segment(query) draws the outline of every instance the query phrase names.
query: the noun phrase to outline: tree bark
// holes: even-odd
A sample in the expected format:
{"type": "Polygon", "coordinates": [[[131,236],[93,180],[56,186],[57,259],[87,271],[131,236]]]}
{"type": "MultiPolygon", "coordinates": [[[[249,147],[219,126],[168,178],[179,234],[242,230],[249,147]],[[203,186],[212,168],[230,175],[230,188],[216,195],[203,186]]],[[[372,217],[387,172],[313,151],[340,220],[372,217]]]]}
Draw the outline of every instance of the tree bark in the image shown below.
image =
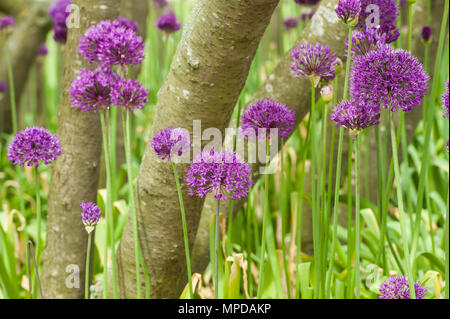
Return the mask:
{"type": "MultiPolygon", "coordinates": [[[[279,1],[275,0],[250,0],[246,1],[234,0],[199,0],[195,4],[190,17],[183,30],[183,35],[174,57],[169,74],[158,94],[157,110],[150,136],[167,127],[183,127],[193,132],[193,120],[200,120],[203,128],[215,127],[223,133],[225,127],[228,123],[240,92],[245,83],[250,65],[261,38],[279,1]]],[[[137,199],[140,241],[146,263],[149,270],[151,285],[150,289],[152,298],[178,298],[187,280],[183,237],[179,202],[170,163],[158,160],[149,142],[147,146],[141,165],[137,183],[137,199]]],[[[136,294],[132,220],[129,216],[118,251],[118,261],[120,296],[126,298],[134,298],[136,294]]],[[[183,197],[186,210],[187,224],[190,246],[193,245],[203,203],[203,199],[187,196],[185,182],[182,180],[183,197]]],[[[178,170],[182,179],[187,166],[180,164],[178,170]]]]}
{"type": "MultiPolygon", "coordinates": [[[[289,67],[292,58],[286,54],[255,95],[247,106],[258,100],[269,97],[287,105],[296,111],[297,125],[310,110],[310,96],[311,92],[309,80],[294,78],[289,67]]],[[[332,51],[337,52],[338,56],[343,57],[345,46],[344,42],[347,34],[347,27],[337,20],[334,10],[338,0],[323,0],[313,18],[297,41],[294,46],[306,42],[314,43],[318,42],[329,45],[332,51]]],[[[208,196],[205,202],[192,254],[192,267],[194,272],[202,273],[209,262],[209,226],[215,211],[215,203],[214,198],[208,196]]],[[[414,52],[423,62],[423,45],[420,40],[420,31],[425,24],[426,0],[417,0],[413,26],[414,52]]],[[[442,17],[443,0],[432,1],[432,17],[431,26],[433,30],[434,38],[431,49],[430,59],[431,71],[434,64],[435,55],[442,17]]],[[[377,177],[375,149],[375,136],[372,137],[369,158],[369,179],[371,195],[362,193],[376,204],[377,192],[377,177]]],[[[302,226],[302,250],[308,253],[312,253],[312,224],[310,207],[304,204],[302,226]]],[[[405,121],[408,143],[412,140],[416,128],[422,117],[422,106],[405,115],[405,121]]],[[[341,182],[345,182],[346,171],[344,170],[347,163],[348,153],[348,134],[344,138],[341,182]]],[[[233,209],[234,214],[240,210],[245,201],[235,201],[233,209]]],[[[310,190],[310,176],[306,176],[305,193],[310,190]]],[[[343,217],[340,223],[346,225],[346,214],[339,214],[343,217]]],[[[228,212],[227,203],[223,203],[222,211],[228,212]]],[[[259,165],[253,167],[254,172],[259,171],[259,165]]],[[[361,164],[363,173],[365,166],[364,160],[361,164]]],[[[364,173],[360,184],[364,185],[364,173]]],[[[337,140],[336,136],[335,155],[337,151],[337,140]]],[[[332,124],[328,120],[329,132],[332,124]]],[[[339,83],[343,85],[343,79],[339,83]]],[[[346,208],[344,204],[341,209],[346,208]]],[[[255,180],[260,176],[256,175],[255,180]]],[[[338,88],[342,91],[342,87],[338,88]]]]}
{"type": "Polygon", "coordinates": [[[0,12],[2,12],[6,14],[15,16],[23,10],[26,4],[30,4],[30,0],[2,0],[0,3],[0,12]]]}
{"type": "Polygon", "coordinates": [[[99,114],[94,114],[90,112],[83,112],[72,106],[69,100],[69,90],[72,82],[83,67],[89,67],[84,59],[78,54],[78,47],[79,39],[90,26],[102,20],[117,18],[120,0],[94,0],[88,1],[74,0],[73,4],[80,8],[80,28],[69,29],[65,53],[65,60],[62,89],[58,115],[58,130],[57,134],[60,139],[63,152],[52,168],[52,175],[48,206],[46,245],[43,256],[43,269],[42,282],[45,296],[49,298],[82,298],[84,294],[84,281],[87,241],[87,234],[81,220],[81,209],[79,205],[81,201],[91,201],[96,202],[102,140],[101,129],[99,114]],[[72,287],[66,284],[66,279],[71,273],[66,272],[69,265],[76,265],[79,270],[79,287],[72,287]]]}
{"type": "MultiPolygon", "coordinates": [[[[19,102],[28,77],[29,71],[37,56],[40,45],[45,42],[46,35],[51,28],[51,21],[47,13],[49,2],[28,3],[28,6],[24,6],[25,2],[12,2],[6,1],[0,9],[10,10],[11,14],[16,14],[17,23],[12,34],[10,35],[0,53],[0,81],[8,83],[8,70],[6,60],[6,56],[7,44],[9,46],[11,61],[13,72],[16,104],[19,108],[19,102]],[[11,7],[5,6],[11,3],[11,7]]],[[[5,132],[9,134],[12,130],[10,95],[8,90],[0,101],[0,133],[5,132]]]]}

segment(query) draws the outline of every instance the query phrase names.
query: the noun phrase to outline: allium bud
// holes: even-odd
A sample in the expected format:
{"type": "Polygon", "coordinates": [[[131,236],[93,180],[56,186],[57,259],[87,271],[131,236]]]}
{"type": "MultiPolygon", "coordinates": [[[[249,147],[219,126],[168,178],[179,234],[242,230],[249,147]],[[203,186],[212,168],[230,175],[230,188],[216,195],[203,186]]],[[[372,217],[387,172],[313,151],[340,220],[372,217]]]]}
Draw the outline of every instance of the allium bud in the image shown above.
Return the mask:
{"type": "Polygon", "coordinates": [[[327,86],[322,87],[320,91],[321,96],[324,102],[327,103],[331,101],[333,97],[333,88],[331,85],[327,85],[327,86]]]}
{"type": "Polygon", "coordinates": [[[343,71],[344,67],[343,61],[340,58],[336,58],[335,65],[334,63],[335,69],[335,74],[337,75],[341,73],[343,71]]]}
{"type": "Polygon", "coordinates": [[[427,45],[431,44],[432,40],[432,29],[428,26],[424,26],[422,30],[421,35],[422,42],[426,45],[427,45]]]}
{"type": "Polygon", "coordinates": [[[3,93],[7,91],[8,89],[8,84],[5,82],[0,82],[0,93],[3,93]]]}

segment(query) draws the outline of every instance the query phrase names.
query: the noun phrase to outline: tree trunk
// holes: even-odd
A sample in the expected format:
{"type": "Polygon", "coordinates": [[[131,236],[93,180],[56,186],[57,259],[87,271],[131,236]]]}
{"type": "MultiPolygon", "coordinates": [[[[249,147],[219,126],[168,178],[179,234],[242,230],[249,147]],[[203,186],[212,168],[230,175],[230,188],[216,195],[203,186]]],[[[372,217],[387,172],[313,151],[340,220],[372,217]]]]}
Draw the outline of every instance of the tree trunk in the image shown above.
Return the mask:
{"type": "MultiPolygon", "coordinates": [[[[158,106],[150,136],[167,127],[183,127],[193,132],[193,120],[200,120],[203,128],[217,128],[223,133],[225,127],[228,123],[241,90],[245,83],[250,65],[261,38],[269,22],[278,0],[199,0],[195,4],[189,20],[184,27],[183,35],[174,57],[169,74],[158,94],[158,106]]],[[[146,263],[150,273],[151,291],[152,298],[178,298],[187,280],[183,237],[180,210],[175,183],[170,163],[161,161],[155,156],[150,142],[147,146],[141,165],[137,183],[137,199],[140,241],[146,263]]],[[[118,255],[119,285],[121,297],[134,298],[136,294],[132,220],[129,216],[119,248],[118,255]]],[[[203,199],[187,196],[185,182],[182,180],[183,197],[186,210],[189,239],[191,248],[194,241],[203,204],[203,199]]],[[[178,170],[182,179],[187,166],[180,164],[178,170]]]]}
{"type": "Polygon", "coordinates": [[[43,257],[44,266],[42,280],[44,295],[48,298],[82,298],[84,294],[84,279],[87,243],[87,235],[81,220],[80,201],[91,201],[96,202],[99,170],[102,145],[101,128],[99,114],[94,114],[90,112],[82,112],[78,109],[73,107],[69,101],[69,90],[72,82],[83,68],[88,66],[84,59],[78,54],[78,47],[79,39],[90,26],[102,20],[117,18],[120,0],[94,0],[88,1],[74,0],[73,4],[80,8],[80,28],[69,29],[65,53],[65,59],[61,98],[58,115],[58,135],[60,139],[63,153],[56,162],[52,169],[52,175],[48,206],[46,245],[43,257]],[[79,270],[79,285],[74,287],[66,284],[66,280],[71,274],[68,265],[75,265],[79,270]]]}
{"type": "MultiPolygon", "coordinates": [[[[48,2],[38,2],[33,4],[29,3],[28,6],[21,6],[25,3],[19,2],[16,3],[7,1],[0,8],[4,8],[13,14],[16,13],[17,24],[14,28],[12,33],[7,40],[10,52],[11,61],[13,72],[16,104],[18,108],[21,96],[28,78],[29,71],[36,59],[40,45],[45,42],[46,36],[51,27],[51,22],[47,12],[48,8],[48,2]],[[11,7],[6,5],[11,4],[11,7]]],[[[11,110],[9,89],[0,101],[0,133],[4,132],[8,133],[12,132],[11,110]]],[[[0,80],[9,84],[8,75],[8,70],[6,60],[6,44],[0,52],[0,80]]]]}

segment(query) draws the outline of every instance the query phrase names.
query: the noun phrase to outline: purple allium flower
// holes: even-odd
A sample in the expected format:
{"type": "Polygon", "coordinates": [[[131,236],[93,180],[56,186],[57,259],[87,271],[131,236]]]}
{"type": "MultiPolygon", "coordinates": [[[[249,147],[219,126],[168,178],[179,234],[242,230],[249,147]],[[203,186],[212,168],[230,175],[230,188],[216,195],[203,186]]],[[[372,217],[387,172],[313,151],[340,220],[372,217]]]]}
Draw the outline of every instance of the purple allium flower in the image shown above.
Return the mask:
{"type": "Polygon", "coordinates": [[[99,68],[95,70],[91,69],[83,69],[73,82],[70,91],[72,98],[69,99],[73,106],[79,108],[82,112],[87,111],[92,111],[95,113],[100,110],[109,109],[111,105],[111,96],[112,86],[115,82],[116,77],[111,70],[99,68]]]}
{"type": "Polygon", "coordinates": [[[117,21],[121,24],[120,25],[135,32],[137,32],[139,27],[137,23],[135,21],[131,20],[129,20],[121,16],[119,16],[117,21]]]}
{"type": "Polygon", "coordinates": [[[386,42],[389,43],[394,42],[399,37],[400,33],[396,27],[396,23],[398,14],[398,7],[395,0],[361,0],[361,10],[358,23],[356,27],[363,30],[367,28],[373,27],[378,19],[381,32],[386,34],[386,42]],[[369,17],[372,19],[369,21],[365,21],[369,17]],[[379,16],[375,15],[379,11],[379,16]]]}
{"type": "Polygon", "coordinates": [[[291,65],[291,69],[296,77],[305,76],[303,77],[308,77],[317,85],[321,77],[334,77],[335,66],[336,62],[336,53],[331,54],[329,46],[323,46],[318,42],[314,47],[308,43],[305,43],[296,48],[293,49],[290,54],[293,59],[293,63],[291,65]]]}
{"type": "Polygon", "coordinates": [[[5,30],[15,26],[15,20],[14,18],[10,16],[5,16],[7,17],[0,18],[0,31],[5,30]]]}
{"type": "Polygon", "coordinates": [[[313,6],[319,3],[321,1],[319,0],[294,0],[296,4],[302,5],[313,6]]]}
{"type": "Polygon", "coordinates": [[[85,226],[87,232],[90,233],[94,230],[95,226],[97,225],[102,215],[102,213],[99,208],[95,203],[91,202],[87,202],[82,201],[80,204],[81,208],[82,206],[81,218],[82,216],[82,221],[85,226]]]}
{"type": "Polygon", "coordinates": [[[142,88],[142,84],[135,80],[123,78],[120,78],[115,81],[111,94],[111,100],[112,104],[122,106],[127,110],[132,111],[136,109],[142,109],[148,101],[147,97],[150,92],[146,89],[142,88]]]}
{"type": "Polygon", "coordinates": [[[364,129],[371,126],[379,124],[380,113],[379,112],[379,108],[375,106],[371,106],[366,104],[358,103],[352,100],[342,102],[336,106],[334,110],[330,114],[330,118],[334,123],[336,125],[344,127],[350,130],[350,135],[354,137],[364,129]]]}
{"type": "Polygon", "coordinates": [[[5,82],[0,82],[0,93],[6,92],[8,89],[8,84],[5,82]]]}
{"type": "Polygon", "coordinates": [[[70,11],[66,8],[72,4],[72,0],[58,0],[49,8],[49,14],[53,20],[54,40],[57,42],[65,43],[67,39],[67,30],[66,21],[70,14],[70,11]]]}
{"type": "MultiPolygon", "coordinates": [[[[369,52],[369,51],[376,50],[378,44],[386,44],[386,34],[382,33],[379,28],[366,28],[366,30],[355,30],[352,35],[352,56],[359,55],[363,55],[369,52]]],[[[348,47],[348,40],[345,40],[345,46],[348,47]]],[[[345,49],[345,54],[347,57],[347,49],[345,49]]]]}
{"type": "Polygon", "coordinates": [[[161,30],[167,32],[174,32],[179,30],[182,22],[178,22],[174,13],[173,12],[169,12],[169,13],[163,15],[158,18],[155,24],[156,27],[161,30]]]}
{"type": "Polygon", "coordinates": [[[295,28],[297,28],[298,24],[298,19],[296,18],[288,18],[286,19],[285,19],[283,23],[284,23],[285,28],[288,30],[295,28]]]}
{"type": "Polygon", "coordinates": [[[46,56],[48,54],[48,50],[46,44],[42,44],[39,48],[38,53],[39,56],[46,56]]]}
{"type": "Polygon", "coordinates": [[[144,46],[142,38],[136,35],[135,31],[119,21],[102,21],[88,29],[80,40],[78,51],[89,63],[100,62],[103,66],[140,64],[144,58],[144,46]]]}
{"type": "Polygon", "coordinates": [[[277,102],[269,98],[267,98],[248,107],[242,117],[241,121],[242,123],[241,132],[245,134],[244,138],[248,138],[248,136],[261,138],[262,139],[268,138],[269,139],[273,137],[272,134],[271,129],[278,129],[277,137],[287,138],[295,123],[295,111],[289,108],[285,105],[277,102]],[[259,129],[264,129],[264,131],[259,132],[259,129]]]}
{"type": "Polygon", "coordinates": [[[156,8],[162,8],[166,6],[167,4],[167,0],[154,0],[153,3],[153,7],[156,8]]]}
{"type": "Polygon", "coordinates": [[[431,27],[427,26],[424,26],[422,29],[421,33],[421,37],[424,44],[430,44],[432,40],[432,31],[431,27]]]}
{"type": "Polygon", "coordinates": [[[315,11],[311,11],[308,15],[308,18],[310,21],[313,17],[315,13],[315,11]]]}
{"type": "Polygon", "coordinates": [[[204,151],[198,154],[190,165],[186,172],[185,181],[190,188],[187,193],[191,196],[195,195],[202,198],[209,193],[214,192],[214,198],[221,200],[227,200],[227,195],[232,199],[236,199],[248,196],[249,190],[252,185],[251,176],[251,167],[246,163],[233,151],[217,152],[213,149],[209,151],[204,151]]]}
{"type": "MultiPolygon", "coordinates": [[[[377,298],[382,299],[411,299],[409,285],[408,280],[403,275],[399,277],[390,277],[389,280],[381,284],[380,291],[382,295],[377,298]]],[[[425,299],[426,288],[422,286],[418,283],[415,283],[414,286],[415,291],[416,299],[425,299]]]]}
{"type": "Polygon", "coordinates": [[[358,21],[358,17],[361,10],[361,4],[360,0],[340,0],[338,3],[337,8],[336,6],[335,11],[339,19],[343,21],[343,22],[352,26],[356,25],[358,21]]]}
{"type": "Polygon", "coordinates": [[[58,156],[62,153],[59,139],[44,128],[40,127],[27,127],[26,129],[17,133],[8,148],[8,159],[15,165],[19,164],[22,167],[26,165],[38,168],[40,161],[47,165],[56,160],[58,156]]]}
{"type": "Polygon", "coordinates": [[[429,77],[425,72],[421,63],[410,52],[399,49],[396,50],[388,45],[379,45],[377,50],[368,52],[367,54],[355,57],[351,77],[351,91],[354,99],[361,103],[381,106],[395,112],[399,108],[406,112],[411,110],[422,103],[422,98],[427,92],[427,88],[429,77]]]}
{"type": "Polygon", "coordinates": [[[447,80],[446,86],[441,98],[442,100],[442,108],[444,112],[443,115],[444,117],[449,118],[449,80],[447,80]]]}
{"type": "Polygon", "coordinates": [[[191,144],[189,132],[185,129],[181,128],[175,128],[169,127],[158,132],[153,138],[152,143],[152,147],[156,155],[163,160],[170,160],[176,156],[180,156],[184,153],[189,152],[191,144]]]}

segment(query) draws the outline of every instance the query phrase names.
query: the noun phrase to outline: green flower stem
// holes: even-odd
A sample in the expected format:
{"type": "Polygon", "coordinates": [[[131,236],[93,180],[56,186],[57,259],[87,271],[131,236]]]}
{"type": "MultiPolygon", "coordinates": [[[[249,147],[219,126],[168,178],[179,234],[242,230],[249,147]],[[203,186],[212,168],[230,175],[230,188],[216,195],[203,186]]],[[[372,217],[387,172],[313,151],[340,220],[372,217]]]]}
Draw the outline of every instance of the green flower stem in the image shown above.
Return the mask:
{"type": "MultiPolygon", "coordinates": [[[[409,161],[408,157],[407,144],[405,122],[405,116],[404,112],[400,112],[399,128],[401,133],[400,135],[401,147],[403,158],[404,166],[402,172],[404,174],[405,178],[406,185],[410,185],[412,184],[410,180],[409,173],[409,161]]],[[[414,4],[409,2],[408,5],[408,28],[407,47],[408,51],[412,51],[412,31],[413,9],[414,4]]],[[[411,196],[406,196],[407,204],[407,210],[408,218],[412,221],[412,211],[413,209],[412,205],[411,196]]],[[[403,192],[403,185],[398,186],[403,192]]],[[[412,223],[411,224],[411,230],[413,230],[412,223]]]]}
{"type": "Polygon", "coordinates": [[[233,199],[230,199],[229,202],[228,219],[227,238],[226,244],[227,254],[231,256],[232,254],[232,246],[233,222],[233,199]]]}
{"type": "Polygon", "coordinates": [[[311,114],[310,112],[311,120],[311,189],[312,212],[313,234],[314,263],[314,278],[315,282],[314,287],[314,299],[320,298],[321,276],[321,254],[320,231],[320,216],[317,205],[318,205],[316,195],[316,162],[317,154],[316,148],[315,121],[315,87],[313,81],[311,81],[311,114]]]}
{"type": "MultiPolygon", "coordinates": [[[[355,283],[353,261],[354,246],[353,223],[352,186],[351,179],[352,181],[352,169],[353,161],[351,156],[348,156],[347,167],[347,268],[347,275],[348,299],[354,299],[355,283]]],[[[353,146],[353,139],[349,137],[349,152],[351,153],[353,146]]]]}
{"type": "Polygon", "coordinates": [[[426,112],[426,117],[424,121],[425,125],[425,132],[423,154],[423,158],[419,178],[419,183],[417,195],[416,214],[414,225],[413,240],[411,254],[414,258],[417,245],[419,231],[422,218],[421,217],[423,202],[424,192],[428,169],[430,152],[429,151],[433,122],[433,110],[435,103],[435,98],[439,89],[440,73],[441,62],[446,32],[446,28],[448,17],[449,5],[449,1],[446,0],[443,13],[436,59],[434,67],[434,74],[431,94],[426,112]]]}
{"type": "Polygon", "coordinates": [[[398,159],[397,148],[397,142],[396,135],[394,127],[394,120],[392,114],[390,114],[390,129],[392,149],[394,168],[395,181],[397,186],[396,188],[399,213],[399,217],[401,228],[403,246],[405,257],[406,268],[408,279],[410,289],[411,299],[415,299],[414,279],[412,270],[411,266],[410,255],[408,244],[408,240],[406,228],[403,204],[403,197],[401,187],[401,178],[398,159]]]}
{"type": "MultiPolygon", "coordinates": [[[[299,265],[301,262],[301,229],[302,221],[303,203],[304,187],[306,175],[305,170],[305,163],[309,148],[308,146],[310,138],[311,126],[311,116],[309,116],[308,119],[306,136],[304,141],[301,145],[300,149],[301,155],[301,166],[299,180],[300,178],[299,201],[299,205],[297,217],[297,228],[298,232],[296,236],[297,255],[296,256],[296,265],[299,265]]],[[[300,287],[300,274],[296,269],[296,299],[299,299],[300,287]]],[[[300,141],[302,141],[301,137],[300,124],[298,129],[300,141]]]]}
{"type": "MultiPolygon", "coordinates": [[[[192,282],[192,276],[190,259],[189,244],[186,219],[185,211],[179,179],[175,163],[172,162],[173,171],[177,189],[180,206],[184,239],[187,270],[188,282],[189,286],[190,298],[192,299],[194,298],[192,282]]],[[[218,233],[218,228],[216,228],[216,286],[217,284],[217,269],[218,265],[217,258],[217,253],[218,253],[217,249],[218,242],[217,244],[218,237],[217,239],[218,233]]],[[[217,298],[218,288],[215,292],[217,298]]],[[[216,224],[217,227],[217,221],[216,224]]],[[[218,217],[217,220],[218,222],[218,217]]]]}
{"type": "MultiPolygon", "coordinates": [[[[343,148],[344,128],[341,126],[339,130],[339,135],[337,156],[336,173],[335,188],[334,193],[333,216],[333,225],[331,255],[329,269],[330,277],[334,266],[334,258],[337,242],[337,229],[339,209],[339,195],[341,179],[342,153],[343,148]]],[[[348,92],[350,69],[351,62],[352,42],[352,38],[353,28],[349,26],[348,39],[348,46],[347,51],[349,55],[347,59],[344,83],[344,87],[343,100],[347,100],[348,96],[348,92]]],[[[331,278],[329,281],[331,286],[331,278]]]]}
{"type": "Polygon", "coordinates": [[[88,235],[87,253],[86,258],[85,277],[85,299],[89,299],[89,288],[90,276],[89,278],[90,270],[90,264],[91,246],[92,236],[92,232],[89,232],[88,235]]]}
{"type": "Polygon", "coordinates": [[[10,53],[9,48],[9,43],[8,45],[7,43],[5,52],[6,54],[6,59],[8,74],[9,87],[10,97],[11,110],[12,120],[12,125],[13,133],[16,133],[18,130],[18,126],[17,109],[16,105],[15,92],[14,79],[11,61],[10,53]]]}
{"type": "Polygon", "coordinates": [[[385,183],[385,172],[383,168],[382,162],[385,157],[383,150],[381,138],[380,125],[377,125],[375,129],[376,141],[377,167],[378,185],[377,196],[379,215],[379,222],[381,230],[380,229],[379,252],[378,258],[376,264],[380,265],[381,263],[383,266],[383,273],[386,277],[388,274],[388,267],[386,251],[385,246],[386,224],[387,218],[387,210],[383,210],[384,202],[384,197],[383,190],[385,183]]]}
{"type": "Polygon", "coordinates": [[[361,171],[360,162],[360,157],[361,135],[359,134],[354,140],[355,166],[356,175],[355,176],[356,183],[355,184],[355,250],[356,254],[355,259],[355,267],[356,289],[356,300],[361,298],[360,291],[361,293],[360,276],[360,215],[360,169],[361,171]]]}
{"type": "Polygon", "coordinates": [[[141,278],[139,254],[140,250],[138,231],[137,213],[136,211],[135,198],[133,184],[133,178],[131,162],[132,161],[131,152],[130,120],[130,111],[126,111],[122,113],[122,126],[124,137],[124,142],[126,159],[127,171],[128,184],[129,206],[131,210],[133,223],[134,237],[135,263],[136,278],[137,298],[140,299],[142,298],[141,287],[141,278]]]}
{"type": "Polygon", "coordinates": [[[117,111],[118,111],[117,107],[112,107],[109,112],[109,125],[108,129],[109,135],[109,145],[110,153],[109,151],[111,170],[111,202],[113,203],[117,198],[117,192],[118,188],[117,181],[117,160],[116,162],[117,154],[116,150],[117,146],[116,139],[117,141],[117,111]]]}
{"type": "MultiPolygon", "coordinates": [[[[40,254],[41,244],[41,210],[40,186],[40,178],[38,170],[38,168],[35,168],[35,177],[36,207],[37,225],[36,246],[36,270],[35,270],[37,275],[35,279],[38,279],[39,269],[40,254]]],[[[34,285],[38,284],[36,283],[38,282],[34,281],[34,285]]],[[[36,288],[35,291],[37,291],[36,288]]]]}
{"type": "Polygon", "coordinates": [[[408,41],[407,45],[408,51],[411,51],[412,47],[412,31],[413,5],[415,4],[408,2],[408,41]]]}
{"type": "MultiPolygon", "coordinates": [[[[328,251],[329,220],[329,210],[327,204],[326,188],[327,152],[327,123],[329,108],[329,103],[325,101],[323,106],[322,123],[322,134],[319,139],[322,143],[322,163],[320,183],[320,194],[321,199],[320,202],[322,206],[321,209],[322,220],[321,225],[324,227],[321,230],[322,239],[321,242],[323,245],[321,251],[322,265],[326,266],[328,251]]],[[[325,289],[326,287],[326,280],[322,280],[321,285],[322,283],[321,290],[322,294],[326,293],[325,289]]],[[[321,278],[325,279],[327,270],[326,267],[322,267],[322,273],[321,278]]]]}
{"type": "Polygon", "coordinates": [[[269,180],[268,167],[270,163],[270,140],[266,138],[266,169],[265,176],[264,205],[263,218],[262,233],[260,254],[259,265],[259,276],[257,296],[258,299],[261,299],[264,282],[265,262],[264,258],[265,256],[266,227],[268,211],[268,200],[269,180]]]}
{"type": "MultiPolygon", "coordinates": [[[[334,147],[336,131],[336,126],[332,124],[332,129],[330,147],[329,161],[328,168],[329,166],[328,177],[327,202],[327,206],[328,222],[330,218],[331,209],[332,189],[333,182],[332,184],[334,161],[334,147]]],[[[334,263],[335,247],[336,243],[334,242],[335,236],[333,236],[331,242],[331,249],[326,249],[330,252],[328,255],[329,261],[329,265],[328,270],[326,274],[326,286],[325,291],[327,300],[331,298],[331,284],[333,264],[334,263]]],[[[334,80],[334,88],[338,88],[338,77],[336,76],[334,80]]],[[[336,105],[337,97],[336,92],[333,97],[333,105],[336,105]]],[[[335,231],[334,227],[335,219],[333,221],[333,225],[332,236],[335,231]]]]}
{"type": "Polygon", "coordinates": [[[220,221],[220,201],[221,200],[217,199],[217,205],[215,223],[215,268],[214,272],[215,278],[214,285],[215,283],[214,289],[215,299],[219,299],[219,265],[218,267],[219,261],[219,243],[220,221]]]}
{"type": "MultiPolygon", "coordinates": [[[[112,195],[111,166],[111,162],[109,150],[109,143],[107,131],[107,125],[105,119],[105,113],[101,111],[100,115],[101,119],[103,142],[106,173],[107,195],[106,204],[106,214],[105,245],[107,246],[108,241],[107,240],[109,229],[110,245],[112,263],[113,295],[116,300],[118,297],[117,284],[116,267],[115,254],[114,231],[114,224],[112,212],[113,212],[112,201],[112,195]]],[[[107,277],[107,255],[105,255],[104,274],[104,284],[106,287],[107,277]]],[[[107,291],[104,287],[104,297],[107,298],[107,291]]]]}
{"type": "MultiPolygon", "coordinates": [[[[290,274],[288,270],[288,262],[286,256],[287,256],[286,251],[285,239],[286,235],[286,217],[287,211],[286,213],[285,196],[286,192],[285,190],[284,167],[284,153],[282,147],[280,151],[281,165],[281,172],[280,176],[281,192],[280,196],[281,204],[281,228],[282,236],[281,245],[283,258],[283,262],[287,291],[287,296],[289,300],[291,298],[290,289],[290,274]]],[[[281,145],[284,145],[283,140],[281,140],[281,145]]]]}
{"type": "Polygon", "coordinates": [[[445,295],[448,300],[450,297],[449,290],[450,292],[450,283],[449,285],[450,274],[449,267],[450,269],[449,245],[449,221],[450,217],[449,208],[449,191],[448,189],[447,198],[446,212],[445,233],[445,264],[445,283],[446,281],[445,288],[445,295]]]}

